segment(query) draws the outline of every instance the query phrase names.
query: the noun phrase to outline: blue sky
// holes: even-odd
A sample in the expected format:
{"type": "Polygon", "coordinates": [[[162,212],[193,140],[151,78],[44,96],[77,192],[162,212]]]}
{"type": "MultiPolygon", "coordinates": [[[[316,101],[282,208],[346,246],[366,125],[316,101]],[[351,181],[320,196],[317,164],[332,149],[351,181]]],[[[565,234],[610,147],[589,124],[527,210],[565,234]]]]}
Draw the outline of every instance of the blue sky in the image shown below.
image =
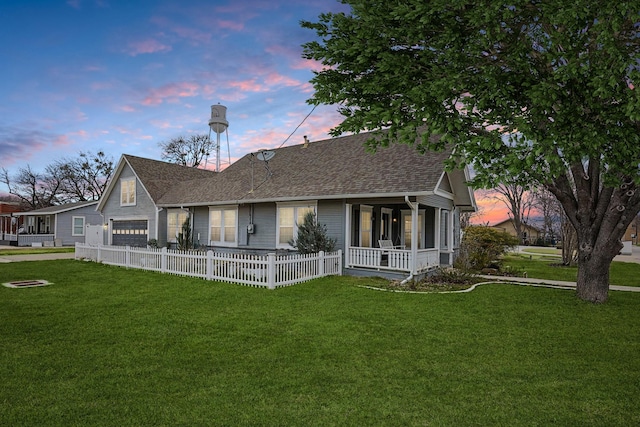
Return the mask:
{"type": "MultiPolygon", "coordinates": [[[[309,82],[319,65],[303,59],[301,44],[315,38],[314,32],[299,27],[300,20],[316,20],[321,12],[347,11],[346,6],[334,0],[289,1],[283,0],[161,0],[155,1],[99,0],[21,1],[3,1],[0,13],[0,164],[12,174],[28,164],[36,171],[43,171],[46,165],[66,157],[74,157],[81,151],[104,151],[116,160],[124,153],[157,159],[162,158],[158,143],[180,135],[207,134],[211,105],[219,103],[227,107],[228,135],[232,161],[256,149],[278,147],[312,109],[305,101],[313,94],[309,82]]],[[[292,137],[286,145],[302,143],[305,134],[313,141],[328,138],[327,131],[341,120],[334,106],[320,106],[292,137]]],[[[223,157],[226,157],[226,138],[223,134],[223,157]]],[[[7,190],[0,183],[0,193],[7,190]]]]}

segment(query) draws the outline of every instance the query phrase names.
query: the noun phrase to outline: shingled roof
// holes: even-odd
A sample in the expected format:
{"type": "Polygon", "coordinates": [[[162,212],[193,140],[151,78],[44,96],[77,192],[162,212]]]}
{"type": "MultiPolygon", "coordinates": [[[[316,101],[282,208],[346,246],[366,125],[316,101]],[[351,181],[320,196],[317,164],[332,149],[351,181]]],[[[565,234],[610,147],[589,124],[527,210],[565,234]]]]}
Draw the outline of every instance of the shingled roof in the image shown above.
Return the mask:
{"type": "Polygon", "coordinates": [[[217,174],[213,171],[185,166],[124,154],[123,157],[129,164],[134,171],[140,181],[147,190],[151,198],[156,202],[160,199],[163,194],[178,182],[207,179],[214,179],[217,174]]]}
{"type": "Polygon", "coordinates": [[[157,201],[160,206],[182,206],[267,201],[356,197],[369,197],[389,195],[422,194],[434,190],[444,170],[443,163],[450,155],[450,151],[419,153],[413,145],[393,144],[386,148],[379,148],[376,153],[366,152],[365,143],[373,135],[365,133],[336,138],[276,149],[273,158],[266,164],[250,153],[212,178],[194,180],[187,182],[178,182],[177,176],[173,178],[174,185],[157,201]]]}

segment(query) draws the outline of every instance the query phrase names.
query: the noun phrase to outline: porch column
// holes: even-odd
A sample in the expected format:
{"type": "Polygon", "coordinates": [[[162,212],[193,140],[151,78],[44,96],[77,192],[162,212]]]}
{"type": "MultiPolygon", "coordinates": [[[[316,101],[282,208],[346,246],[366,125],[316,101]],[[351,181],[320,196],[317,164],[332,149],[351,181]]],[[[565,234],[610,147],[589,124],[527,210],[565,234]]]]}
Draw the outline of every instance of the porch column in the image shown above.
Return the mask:
{"type": "Polygon", "coordinates": [[[344,248],[344,264],[345,268],[350,266],[350,260],[349,255],[350,257],[351,226],[351,222],[352,204],[347,203],[345,206],[345,230],[344,243],[345,241],[344,248]]]}
{"type": "Polygon", "coordinates": [[[441,208],[437,208],[435,214],[435,232],[434,247],[437,249],[438,253],[438,265],[439,263],[440,258],[441,242],[441,213],[442,209],[441,208]]]}
{"type": "Polygon", "coordinates": [[[418,241],[419,237],[418,228],[418,219],[419,215],[418,208],[418,202],[411,202],[407,196],[405,196],[405,201],[411,209],[411,253],[410,264],[411,274],[416,274],[417,270],[416,265],[417,265],[418,247],[418,241]]]}

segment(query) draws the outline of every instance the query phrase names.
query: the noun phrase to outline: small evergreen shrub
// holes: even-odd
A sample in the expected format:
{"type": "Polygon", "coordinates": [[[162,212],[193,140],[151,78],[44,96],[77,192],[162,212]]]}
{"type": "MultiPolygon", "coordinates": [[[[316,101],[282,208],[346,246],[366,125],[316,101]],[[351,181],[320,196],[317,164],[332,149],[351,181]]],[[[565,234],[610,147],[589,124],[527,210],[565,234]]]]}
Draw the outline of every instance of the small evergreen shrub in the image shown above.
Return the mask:
{"type": "Polygon", "coordinates": [[[336,246],[336,240],[328,237],[326,225],[317,223],[315,212],[308,212],[304,217],[303,223],[298,225],[298,236],[289,242],[293,247],[297,249],[299,253],[304,254],[317,253],[321,251],[328,252],[334,251],[336,246]]]}

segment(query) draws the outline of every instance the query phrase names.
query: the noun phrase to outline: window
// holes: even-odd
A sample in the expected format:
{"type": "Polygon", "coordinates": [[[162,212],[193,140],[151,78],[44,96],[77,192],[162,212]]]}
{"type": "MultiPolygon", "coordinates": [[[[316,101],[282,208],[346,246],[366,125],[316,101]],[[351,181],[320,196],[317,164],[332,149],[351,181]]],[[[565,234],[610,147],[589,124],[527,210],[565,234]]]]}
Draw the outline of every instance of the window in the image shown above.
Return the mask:
{"type": "Polygon", "coordinates": [[[291,248],[290,241],[297,235],[298,229],[298,224],[303,224],[305,215],[309,212],[316,212],[316,203],[312,203],[308,204],[279,204],[277,211],[277,248],[291,248]]]}
{"type": "Polygon", "coordinates": [[[121,179],[121,201],[120,206],[131,206],[136,204],[136,183],[135,178],[121,179]]]}
{"type": "Polygon", "coordinates": [[[167,214],[167,242],[171,242],[175,243],[177,240],[178,233],[180,233],[183,225],[189,214],[187,211],[180,209],[168,209],[167,214]]]}
{"type": "Polygon", "coordinates": [[[85,227],[85,218],[83,217],[74,216],[73,218],[72,216],[72,236],[84,236],[85,232],[84,233],[85,227]]]}
{"type": "Polygon", "coordinates": [[[450,232],[449,215],[449,211],[445,210],[441,210],[441,228],[442,232],[441,241],[441,248],[445,249],[449,249],[449,236],[450,232]]]}
{"type": "Polygon", "coordinates": [[[222,208],[210,208],[210,217],[209,221],[210,231],[209,237],[210,245],[217,245],[228,246],[235,245],[237,241],[237,207],[226,207],[222,208]]]}

